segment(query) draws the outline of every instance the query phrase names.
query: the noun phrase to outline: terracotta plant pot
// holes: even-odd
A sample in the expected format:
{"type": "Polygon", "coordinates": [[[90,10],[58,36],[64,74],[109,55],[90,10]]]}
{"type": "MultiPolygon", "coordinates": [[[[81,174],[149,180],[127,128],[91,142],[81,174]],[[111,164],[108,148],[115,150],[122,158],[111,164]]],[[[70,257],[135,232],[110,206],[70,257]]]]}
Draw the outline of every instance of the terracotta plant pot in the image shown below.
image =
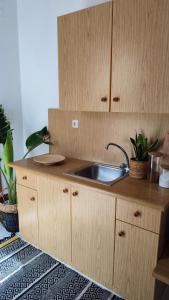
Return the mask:
{"type": "Polygon", "coordinates": [[[143,179],[147,178],[148,166],[148,161],[136,161],[135,159],[131,159],[130,162],[130,166],[129,175],[133,178],[139,179],[143,179]]]}

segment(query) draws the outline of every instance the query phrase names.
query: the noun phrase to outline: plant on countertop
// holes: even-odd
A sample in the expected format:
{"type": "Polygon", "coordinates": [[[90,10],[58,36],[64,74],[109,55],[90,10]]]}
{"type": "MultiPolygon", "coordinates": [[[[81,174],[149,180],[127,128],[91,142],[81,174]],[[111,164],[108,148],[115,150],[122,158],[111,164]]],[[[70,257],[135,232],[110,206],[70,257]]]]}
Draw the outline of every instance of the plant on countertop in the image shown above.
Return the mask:
{"type": "Polygon", "coordinates": [[[148,169],[148,162],[149,152],[151,152],[157,148],[158,144],[158,139],[157,139],[153,142],[149,141],[147,137],[146,138],[143,132],[139,133],[136,132],[135,138],[130,138],[130,140],[132,144],[134,152],[134,157],[131,158],[130,162],[130,166],[129,175],[134,178],[139,179],[144,179],[147,177],[148,169]]]}
{"type": "Polygon", "coordinates": [[[138,161],[148,161],[149,152],[151,152],[157,148],[158,144],[158,139],[157,139],[153,142],[149,141],[148,138],[146,138],[143,132],[142,132],[138,134],[137,135],[137,131],[135,137],[135,139],[131,138],[130,139],[130,140],[132,144],[135,156],[131,159],[138,161]]]}
{"type": "MultiPolygon", "coordinates": [[[[16,177],[13,170],[8,164],[14,161],[13,141],[13,137],[12,133],[13,129],[11,129],[10,124],[10,122],[8,121],[3,108],[1,104],[0,106],[0,145],[1,143],[3,148],[2,151],[2,164],[0,167],[0,171],[2,174],[5,180],[7,186],[8,192],[8,204],[12,205],[16,205],[17,201],[16,188],[16,177]]],[[[50,135],[47,129],[47,127],[44,127],[43,129],[32,134],[27,138],[26,142],[27,152],[24,156],[25,159],[27,155],[33,150],[40,145],[44,143],[45,144],[50,144],[50,135]]]]}

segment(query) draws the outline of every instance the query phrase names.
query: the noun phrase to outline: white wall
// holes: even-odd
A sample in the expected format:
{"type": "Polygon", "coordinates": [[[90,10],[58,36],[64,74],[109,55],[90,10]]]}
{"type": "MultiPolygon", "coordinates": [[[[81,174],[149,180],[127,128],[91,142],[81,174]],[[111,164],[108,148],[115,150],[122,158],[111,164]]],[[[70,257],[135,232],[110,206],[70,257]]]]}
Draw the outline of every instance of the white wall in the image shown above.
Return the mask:
{"type": "Polygon", "coordinates": [[[14,128],[14,136],[15,158],[20,159],[23,154],[23,143],[22,120],[21,102],[20,87],[19,60],[18,49],[18,43],[17,20],[17,5],[16,0],[0,0],[0,104],[3,104],[6,113],[11,123],[12,128],[14,128]]]}
{"type": "MultiPolygon", "coordinates": [[[[48,118],[47,116],[49,107],[58,107],[58,88],[57,39],[57,33],[56,20],[57,16],[105,2],[104,0],[58,0],[17,0],[18,6],[18,19],[19,41],[20,60],[21,80],[21,90],[23,113],[23,127],[24,139],[32,132],[39,129],[48,123],[48,118]]],[[[36,153],[42,152],[48,149],[43,147],[36,153]]]]}

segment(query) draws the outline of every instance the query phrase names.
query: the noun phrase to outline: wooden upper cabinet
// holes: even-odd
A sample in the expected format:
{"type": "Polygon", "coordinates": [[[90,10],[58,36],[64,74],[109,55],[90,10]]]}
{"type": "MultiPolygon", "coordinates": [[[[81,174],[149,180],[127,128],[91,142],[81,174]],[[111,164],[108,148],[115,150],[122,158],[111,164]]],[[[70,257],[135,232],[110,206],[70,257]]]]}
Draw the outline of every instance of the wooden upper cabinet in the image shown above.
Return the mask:
{"type": "Polygon", "coordinates": [[[112,54],[112,76],[111,99],[111,112],[137,112],[160,113],[165,113],[169,112],[169,0],[113,0],[113,31],[112,54]]]}
{"type": "Polygon", "coordinates": [[[59,87],[60,107],[62,110],[77,111],[109,111],[110,101],[110,82],[111,60],[111,47],[112,25],[112,2],[107,2],[107,3],[99,5],[60,17],[58,19],[58,37],[59,59],[59,87]]]}

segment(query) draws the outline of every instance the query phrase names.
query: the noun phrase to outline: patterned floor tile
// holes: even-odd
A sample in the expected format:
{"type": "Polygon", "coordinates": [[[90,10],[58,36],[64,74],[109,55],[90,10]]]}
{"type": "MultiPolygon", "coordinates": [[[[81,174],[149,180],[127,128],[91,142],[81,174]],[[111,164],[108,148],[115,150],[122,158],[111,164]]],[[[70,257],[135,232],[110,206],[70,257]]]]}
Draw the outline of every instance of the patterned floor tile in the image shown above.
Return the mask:
{"type": "Polygon", "coordinates": [[[108,291],[98,286],[76,272],[62,264],[58,262],[53,258],[30,245],[28,245],[20,239],[0,251],[0,277],[1,281],[0,290],[0,300],[81,300],[86,300],[90,299],[97,300],[122,300],[122,299],[112,294],[108,291]],[[11,257],[8,256],[13,253],[11,257]],[[20,249],[25,246],[26,248],[20,249]],[[14,253],[19,249],[17,253],[14,253]]]}
{"type": "Polygon", "coordinates": [[[45,296],[42,297],[42,300],[72,300],[76,298],[79,295],[89,282],[89,280],[88,280],[77,273],[71,270],[70,270],[69,274],[65,277],[65,279],[52,287],[45,296]]]}
{"type": "Polygon", "coordinates": [[[46,254],[41,254],[29,264],[25,266],[20,270],[13,276],[9,277],[5,282],[1,284],[0,291],[0,300],[11,300],[22,292],[26,289],[33,283],[37,280],[46,272],[58,262],[46,254]]]}
{"type": "Polygon", "coordinates": [[[13,242],[6,247],[2,248],[0,251],[0,261],[17,250],[22,247],[26,245],[27,243],[24,241],[20,239],[17,239],[17,240],[13,242]]]}
{"type": "Polygon", "coordinates": [[[19,300],[40,300],[48,293],[50,293],[51,289],[54,285],[62,284],[63,282],[67,280],[67,276],[69,275],[71,271],[67,267],[62,264],[60,264],[53,270],[49,273],[43,278],[24,294],[20,297],[19,296],[19,300]]]}
{"type": "Polygon", "coordinates": [[[96,285],[97,284],[92,283],[92,284],[88,289],[83,295],[80,299],[83,300],[91,299],[100,300],[107,300],[108,298],[111,294],[109,291],[103,289],[96,285]]]}
{"type": "Polygon", "coordinates": [[[29,245],[23,249],[4,261],[0,264],[0,282],[9,275],[26,263],[41,252],[41,251],[30,245],[29,245]]]}

